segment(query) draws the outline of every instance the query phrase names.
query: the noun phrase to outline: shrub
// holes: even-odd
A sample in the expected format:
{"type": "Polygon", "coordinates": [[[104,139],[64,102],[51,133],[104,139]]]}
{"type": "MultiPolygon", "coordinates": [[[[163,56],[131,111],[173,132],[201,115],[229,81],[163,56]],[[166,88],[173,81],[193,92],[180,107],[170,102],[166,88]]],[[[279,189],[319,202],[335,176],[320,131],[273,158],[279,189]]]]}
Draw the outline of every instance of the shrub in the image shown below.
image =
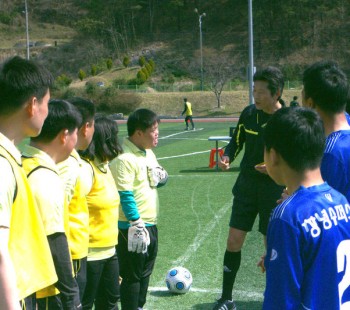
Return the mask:
{"type": "Polygon", "coordinates": [[[72,80],[72,78],[71,78],[65,74],[61,74],[61,75],[57,77],[55,83],[56,87],[60,88],[69,86],[71,84],[72,80]]]}
{"type": "Polygon", "coordinates": [[[150,74],[149,73],[148,71],[144,66],[141,70],[144,74],[146,78],[146,81],[148,79],[150,74]]]}
{"type": "Polygon", "coordinates": [[[108,58],[110,59],[107,59],[106,64],[108,70],[111,70],[113,65],[113,63],[112,59],[108,58]]]}
{"type": "Polygon", "coordinates": [[[97,101],[93,101],[96,103],[97,109],[100,112],[104,112],[110,114],[118,113],[129,114],[136,109],[139,108],[142,101],[141,97],[136,94],[132,93],[122,92],[113,87],[108,87],[103,93],[101,97],[97,101]]]}
{"type": "Polygon", "coordinates": [[[148,62],[147,64],[146,62],[145,67],[147,70],[149,74],[149,77],[151,75],[153,71],[152,67],[148,62]]]}
{"type": "Polygon", "coordinates": [[[153,59],[150,59],[148,63],[149,63],[152,68],[152,71],[156,70],[155,69],[155,61],[154,63],[153,59]]]}
{"type": "Polygon", "coordinates": [[[96,94],[98,87],[96,84],[96,83],[91,82],[87,82],[85,85],[85,89],[87,94],[89,95],[93,95],[96,94]]]}
{"type": "Polygon", "coordinates": [[[112,83],[114,87],[118,87],[118,85],[127,85],[128,83],[128,81],[124,78],[118,78],[112,81],[114,82],[112,83]]]}
{"type": "Polygon", "coordinates": [[[146,62],[146,60],[144,56],[140,56],[139,59],[139,64],[142,68],[145,64],[146,62]]]}
{"type": "Polygon", "coordinates": [[[96,76],[97,72],[97,65],[91,65],[91,74],[92,76],[96,76]]]}
{"type": "Polygon", "coordinates": [[[147,78],[147,77],[143,71],[142,69],[138,71],[137,76],[137,84],[142,84],[146,82],[147,78]]]}
{"type": "Polygon", "coordinates": [[[126,69],[130,63],[130,60],[128,56],[125,56],[123,59],[123,64],[126,69]]]}
{"type": "Polygon", "coordinates": [[[80,69],[78,74],[78,78],[82,81],[86,78],[86,72],[84,70],[80,69]]]}

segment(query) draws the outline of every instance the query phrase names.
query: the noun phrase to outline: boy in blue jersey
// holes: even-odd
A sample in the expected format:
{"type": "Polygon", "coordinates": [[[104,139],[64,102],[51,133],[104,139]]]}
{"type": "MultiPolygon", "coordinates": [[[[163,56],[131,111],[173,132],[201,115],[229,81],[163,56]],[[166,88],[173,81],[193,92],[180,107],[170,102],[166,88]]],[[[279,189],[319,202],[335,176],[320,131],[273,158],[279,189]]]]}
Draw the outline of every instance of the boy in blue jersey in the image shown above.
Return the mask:
{"type": "Polygon", "coordinates": [[[309,107],[315,109],[322,119],[324,126],[326,138],[326,145],[321,164],[321,170],[322,176],[327,183],[346,196],[350,202],[350,127],[345,113],[348,95],[348,82],[345,74],[334,61],[323,61],[315,63],[306,69],[303,75],[303,85],[302,98],[303,106],[309,107]]]}
{"type": "Polygon", "coordinates": [[[297,107],[281,109],[274,114],[268,123],[264,133],[265,147],[264,158],[269,175],[279,184],[287,187],[290,194],[288,198],[275,208],[271,216],[267,234],[267,253],[265,258],[266,276],[266,288],[263,309],[267,310],[294,309],[343,309],[344,305],[350,302],[350,296],[344,293],[349,286],[345,275],[350,253],[350,207],[345,197],[326,183],[321,176],[320,165],[324,149],[324,130],[320,117],[310,109],[297,107]]]}

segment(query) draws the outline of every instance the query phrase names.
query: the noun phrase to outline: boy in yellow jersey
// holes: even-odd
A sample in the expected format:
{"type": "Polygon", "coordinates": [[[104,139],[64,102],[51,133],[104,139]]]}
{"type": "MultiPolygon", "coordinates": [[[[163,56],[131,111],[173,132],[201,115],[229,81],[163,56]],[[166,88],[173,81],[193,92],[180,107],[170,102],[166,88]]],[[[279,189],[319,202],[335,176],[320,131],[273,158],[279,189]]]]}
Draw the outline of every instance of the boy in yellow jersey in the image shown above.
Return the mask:
{"type": "Polygon", "coordinates": [[[38,292],[37,297],[44,297],[37,299],[38,309],[65,309],[70,310],[81,309],[78,286],[73,274],[69,248],[66,233],[68,219],[64,220],[67,215],[65,209],[65,190],[63,182],[60,177],[58,172],[57,163],[67,159],[72,150],[75,146],[77,141],[77,130],[81,123],[81,118],[79,112],[69,102],[62,100],[53,100],[49,102],[49,112],[41,131],[40,135],[31,139],[29,145],[24,145],[22,157],[23,166],[25,170],[36,202],[40,212],[45,231],[50,247],[58,279],[54,286],[60,291],[60,295],[50,296],[50,293],[38,292]]]}
{"type": "Polygon", "coordinates": [[[188,100],[187,102],[187,98],[184,98],[184,109],[181,115],[182,115],[186,114],[185,121],[186,126],[185,130],[189,130],[189,122],[191,122],[192,128],[192,130],[195,130],[195,128],[192,116],[192,105],[188,100]]]}
{"type": "Polygon", "coordinates": [[[157,188],[165,184],[167,180],[167,173],[158,163],[155,155],[151,149],[157,146],[159,131],[158,127],[159,119],[155,113],[147,109],[138,109],[129,116],[127,123],[128,136],[122,146],[124,152],[111,162],[110,167],[118,189],[122,208],[119,213],[119,231],[117,252],[120,265],[120,273],[122,278],[121,289],[121,305],[123,310],[133,310],[142,309],[146,301],[146,297],[151,274],[152,273],[158,250],[158,237],[157,222],[159,206],[157,188]]]}
{"type": "Polygon", "coordinates": [[[94,130],[94,123],[95,105],[89,100],[78,97],[67,99],[71,104],[75,106],[81,115],[82,119],[82,124],[79,128],[78,133],[78,140],[74,150],[73,150],[68,159],[58,165],[60,176],[64,180],[69,213],[69,225],[70,229],[68,238],[73,262],[74,273],[79,287],[80,297],[83,298],[86,281],[86,265],[88,252],[89,234],[89,214],[84,189],[84,181],[80,176],[82,168],[82,161],[77,151],[84,151],[89,145],[93,136],[94,130]]]}
{"type": "Polygon", "coordinates": [[[21,162],[21,155],[16,146],[25,138],[38,135],[48,112],[48,103],[50,96],[50,88],[53,82],[53,77],[47,70],[35,62],[26,60],[16,56],[4,62],[0,70],[0,258],[1,264],[0,309],[19,309],[20,301],[24,299],[21,303],[27,309],[35,309],[35,292],[54,283],[57,279],[49,247],[44,231],[39,212],[36,206],[24,171],[21,162]]]}
{"type": "Polygon", "coordinates": [[[118,243],[118,222],[120,201],[118,191],[108,165],[109,161],[115,158],[121,151],[121,147],[118,140],[118,127],[116,122],[105,116],[100,116],[95,118],[95,130],[93,139],[87,150],[80,153],[85,162],[84,169],[86,173],[83,179],[88,181],[90,189],[87,198],[89,213],[90,224],[89,229],[90,234],[89,241],[89,249],[87,261],[87,282],[85,292],[82,301],[83,309],[92,309],[94,305],[96,310],[113,310],[118,309],[117,302],[120,296],[119,289],[119,265],[116,250],[116,246],[118,243]]]}

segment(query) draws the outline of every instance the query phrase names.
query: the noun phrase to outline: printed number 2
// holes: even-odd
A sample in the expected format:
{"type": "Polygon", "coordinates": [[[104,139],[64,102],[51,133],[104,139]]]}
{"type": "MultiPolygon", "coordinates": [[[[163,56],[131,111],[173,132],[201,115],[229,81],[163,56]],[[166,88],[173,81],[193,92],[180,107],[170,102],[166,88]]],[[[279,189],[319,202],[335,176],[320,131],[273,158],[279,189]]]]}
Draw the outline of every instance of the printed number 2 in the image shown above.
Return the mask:
{"type": "Polygon", "coordinates": [[[350,301],[346,301],[346,302],[342,304],[342,297],[345,291],[350,285],[350,263],[349,265],[350,259],[350,240],[343,240],[339,245],[337,249],[337,269],[338,273],[341,272],[345,271],[344,275],[342,279],[338,285],[340,310],[349,310],[350,308],[350,301]]]}

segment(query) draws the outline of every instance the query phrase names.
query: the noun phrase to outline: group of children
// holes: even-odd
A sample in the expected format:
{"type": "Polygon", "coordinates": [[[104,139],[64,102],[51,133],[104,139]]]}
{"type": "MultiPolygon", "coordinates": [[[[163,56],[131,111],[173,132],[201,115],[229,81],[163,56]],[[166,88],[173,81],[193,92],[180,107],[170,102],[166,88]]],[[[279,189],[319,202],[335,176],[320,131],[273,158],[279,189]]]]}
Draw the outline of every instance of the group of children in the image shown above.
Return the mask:
{"type": "Polygon", "coordinates": [[[240,250],[246,234],[252,227],[242,228],[248,217],[254,219],[259,213],[261,229],[261,216],[267,209],[257,207],[272,195],[272,187],[258,191],[264,186],[256,181],[260,177],[254,176],[253,171],[267,175],[278,185],[285,188],[278,202],[270,204],[270,215],[266,232],[261,231],[265,237],[266,253],[259,264],[266,273],[266,287],[264,295],[263,309],[347,309],[350,303],[348,273],[350,234],[350,128],[345,110],[349,94],[347,77],[334,61],[320,61],[308,67],[303,74],[302,107],[283,107],[278,102],[284,88],[279,69],[270,67],[256,73],[255,106],[249,107],[242,113],[237,129],[220,164],[225,170],[238,153],[234,142],[246,143],[246,150],[241,164],[246,165],[240,171],[251,170],[238,185],[239,177],[234,188],[235,194],[227,248],[224,260],[223,294],[214,306],[214,310],[233,310],[237,308],[232,298],[232,289],[240,263],[240,250]],[[265,112],[267,118],[258,127],[261,111],[265,112]],[[242,190],[244,184],[249,184],[249,198],[242,190]],[[252,115],[251,124],[241,119],[252,115]],[[237,208],[244,203],[251,208],[237,208]],[[237,222],[236,214],[242,221],[237,222]],[[254,126],[259,129],[253,133],[254,126]],[[247,145],[254,140],[254,145],[247,145]]]}
{"type": "MultiPolygon", "coordinates": [[[[54,80],[47,70],[34,62],[15,57],[5,62],[0,70],[0,225],[0,309],[93,309],[118,309],[117,301],[121,298],[122,309],[142,309],[158,249],[157,219],[159,206],[157,188],[166,184],[167,173],[158,163],[151,149],[158,145],[158,115],[146,109],[136,110],[128,119],[128,137],[122,147],[119,143],[117,124],[106,116],[96,115],[93,103],[86,99],[50,100],[50,88],[54,80]],[[123,280],[119,290],[119,267],[123,280]],[[21,145],[22,154],[17,148],[27,138],[27,142],[21,145]]],[[[236,309],[232,297],[232,288],[240,263],[240,250],[256,216],[271,199],[263,199],[267,192],[285,188],[283,196],[265,226],[261,225],[260,230],[266,237],[267,251],[261,266],[266,269],[266,287],[263,309],[346,309],[350,301],[347,265],[350,257],[350,179],[350,128],[345,111],[349,89],[346,76],[334,61],[322,61],[314,64],[306,69],[303,76],[302,107],[284,108],[279,102],[283,89],[283,83],[279,69],[270,67],[255,75],[255,107],[249,107],[243,112],[234,136],[236,142],[252,144],[250,150],[241,163],[242,172],[234,189],[235,197],[224,264],[223,295],[213,309],[236,309]],[[240,189],[248,185],[253,197],[257,194],[251,187],[251,178],[259,188],[260,210],[252,210],[255,201],[248,201],[240,189]],[[266,173],[276,184],[272,190],[265,177],[255,173],[266,173]],[[243,211],[248,209],[254,215],[247,219],[243,211]],[[263,157],[264,165],[253,168],[263,157]]],[[[220,164],[226,170],[241,148],[232,142],[227,148],[220,164]]]]}
{"type": "Polygon", "coordinates": [[[104,115],[95,115],[95,107],[91,101],[76,97],[65,100],[50,98],[50,88],[53,82],[52,75],[43,67],[36,63],[16,56],[3,63],[0,70],[0,274],[0,309],[53,310],[59,309],[70,310],[80,309],[111,310],[118,309],[118,302],[121,298],[122,309],[142,309],[157,252],[157,232],[156,224],[158,209],[157,187],[161,180],[160,173],[156,174],[156,185],[150,171],[158,164],[151,149],[158,144],[158,117],[151,111],[142,108],[130,115],[128,122],[130,146],[140,147],[142,155],[136,168],[140,170],[137,181],[131,171],[120,171],[120,164],[124,159],[116,160],[123,151],[118,139],[118,127],[116,122],[104,115]],[[116,247],[120,241],[118,221],[123,212],[120,207],[121,201],[124,207],[127,193],[127,204],[133,200],[134,214],[123,216],[124,225],[121,233],[126,234],[126,253],[116,247]],[[122,268],[124,293],[120,298],[119,254],[128,265],[127,273],[122,268]],[[141,286],[142,296],[138,299],[135,284],[141,286]],[[130,297],[137,301],[134,307],[128,307],[130,297]],[[128,181],[128,191],[118,191],[117,187],[124,188],[128,181]],[[115,167],[113,176],[109,166],[112,162],[115,167]],[[135,266],[129,262],[129,258],[135,260],[135,266]],[[153,217],[144,218],[143,212],[153,217]],[[143,206],[139,197],[148,204],[143,206]],[[142,194],[137,192],[142,186],[142,194]],[[137,275],[136,279],[129,276],[137,275]]]}

